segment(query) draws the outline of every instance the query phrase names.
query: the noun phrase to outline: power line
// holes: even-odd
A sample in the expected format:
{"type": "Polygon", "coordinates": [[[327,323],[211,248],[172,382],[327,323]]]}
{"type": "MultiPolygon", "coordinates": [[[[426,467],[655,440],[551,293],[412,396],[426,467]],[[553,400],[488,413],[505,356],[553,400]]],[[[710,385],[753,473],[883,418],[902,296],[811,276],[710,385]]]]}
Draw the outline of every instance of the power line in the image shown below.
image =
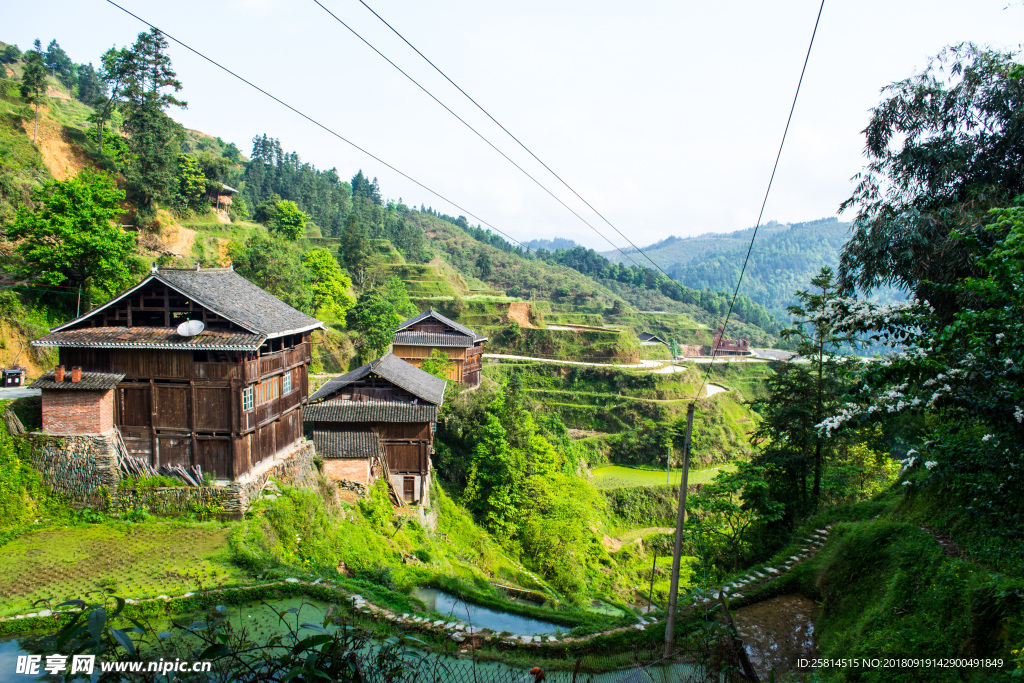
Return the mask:
{"type": "Polygon", "coordinates": [[[499,234],[532,253],[530,248],[440,193],[402,171],[318,121],[209,57],[169,34],[112,0],[105,0],[111,5],[165,36],[172,41],[266,96],[325,131],[418,186],[456,208],[472,217],[480,223],[489,227],[499,234]]]}
{"type": "MultiPolygon", "coordinates": [[[[796,89],[771,175],[745,258],[738,278],[719,340],[719,347],[724,336],[744,275],[763,215],[770,192],[777,170],[804,77],[825,2],[822,0],[821,3],[796,89]]],[[[714,361],[717,356],[717,347],[712,343],[712,359],[708,366],[704,378],[693,399],[698,398],[709,377],[714,361]]]]}
{"type": "Polygon", "coordinates": [[[495,151],[582,222],[638,267],[640,265],[570,206],[520,165],[447,105],[350,26],[325,6],[318,0],[312,1],[404,76],[495,151]]]}
{"type": "MultiPolygon", "coordinates": [[[[644,256],[655,268],[671,280],[672,278],[649,256],[639,247],[635,244],[607,218],[591,204],[501,123],[408,40],[396,29],[363,0],[358,0],[361,4],[383,23],[473,104],[542,166],[574,195],[579,199],[617,233],[638,252],[644,256]]],[[[620,254],[630,260],[635,265],[639,265],[624,251],[616,246],[620,254]]],[[[600,233],[588,223],[584,221],[593,231],[600,233]]],[[[314,0],[318,5],[320,0],[314,0]]]]}

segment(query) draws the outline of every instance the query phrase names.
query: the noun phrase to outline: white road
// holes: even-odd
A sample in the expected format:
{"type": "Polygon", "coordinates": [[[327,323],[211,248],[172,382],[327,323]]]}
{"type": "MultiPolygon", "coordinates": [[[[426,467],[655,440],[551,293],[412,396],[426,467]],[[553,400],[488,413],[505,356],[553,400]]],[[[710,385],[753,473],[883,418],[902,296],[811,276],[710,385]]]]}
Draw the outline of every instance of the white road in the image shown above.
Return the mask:
{"type": "Polygon", "coordinates": [[[637,364],[623,364],[595,363],[557,359],[530,357],[506,354],[483,354],[484,358],[519,360],[553,363],[599,367],[628,368],[657,368],[669,361],[647,360],[642,360],[637,364]]]}

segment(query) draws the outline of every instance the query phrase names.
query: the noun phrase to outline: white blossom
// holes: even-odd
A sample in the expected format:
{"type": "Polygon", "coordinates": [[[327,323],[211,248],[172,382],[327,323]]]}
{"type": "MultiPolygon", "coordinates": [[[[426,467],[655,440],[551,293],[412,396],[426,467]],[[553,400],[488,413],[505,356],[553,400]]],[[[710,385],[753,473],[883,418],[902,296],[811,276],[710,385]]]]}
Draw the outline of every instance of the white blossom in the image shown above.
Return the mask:
{"type": "Polygon", "coordinates": [[[1014,416],[1018,423],[1024,423],[1024,411],[1021,407],[1017,406],[1015,409],[1014,416]]]}
{"type": "Polygon", "coordinates": [[[904,481],[902,484],[903,486],[907,486],[912,485],[912,482],[908,481],[904,481]]]}
{"type": "Polygon", "coordinates": [[[932,470],[933,468],[937,466],[938,463],[935,461],[927,461],[926,463],[925,461],[925,466],[928,470],[932,470]]]}
{"type": "Polygon", "coordinates": [[[986,434],[981,438],[982,442],[987,442],[992,439],[994,435],[990,434],[986,434]]]}

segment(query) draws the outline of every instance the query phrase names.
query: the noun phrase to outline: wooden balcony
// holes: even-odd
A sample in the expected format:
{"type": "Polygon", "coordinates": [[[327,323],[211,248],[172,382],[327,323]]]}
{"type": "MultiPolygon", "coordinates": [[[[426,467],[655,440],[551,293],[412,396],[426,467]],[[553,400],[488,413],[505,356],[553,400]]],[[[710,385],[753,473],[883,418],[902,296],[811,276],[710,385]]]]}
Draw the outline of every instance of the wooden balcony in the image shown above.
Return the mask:
{"type": "Polygon", "coordinates": [[[274,353],[262,355],[257,359],[245,362],[244,378],[247,383],[257,381],[268,376],[280,373],[288,369],[311,362],[311,355],[309,344],[302,344],[294,348],[274,353]]]}

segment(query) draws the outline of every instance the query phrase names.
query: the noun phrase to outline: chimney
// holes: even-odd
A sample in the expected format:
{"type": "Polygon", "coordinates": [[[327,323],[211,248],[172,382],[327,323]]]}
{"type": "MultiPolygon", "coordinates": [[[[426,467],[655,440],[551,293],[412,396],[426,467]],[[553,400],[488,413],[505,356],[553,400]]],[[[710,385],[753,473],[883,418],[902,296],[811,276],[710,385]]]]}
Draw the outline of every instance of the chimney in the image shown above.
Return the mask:
{"type": "Polygon", "coordinates": [[[62,365],[57,365],[54,371],[54,381],[59,383],[64,381],[65,371],[65,367],[62,365]]]}
{"type": "Polygon", "coordinates": [[[81,371],[81,366],[72,366],[71,380],[74,384],[81,380],[82,369],[81,371]]]}

